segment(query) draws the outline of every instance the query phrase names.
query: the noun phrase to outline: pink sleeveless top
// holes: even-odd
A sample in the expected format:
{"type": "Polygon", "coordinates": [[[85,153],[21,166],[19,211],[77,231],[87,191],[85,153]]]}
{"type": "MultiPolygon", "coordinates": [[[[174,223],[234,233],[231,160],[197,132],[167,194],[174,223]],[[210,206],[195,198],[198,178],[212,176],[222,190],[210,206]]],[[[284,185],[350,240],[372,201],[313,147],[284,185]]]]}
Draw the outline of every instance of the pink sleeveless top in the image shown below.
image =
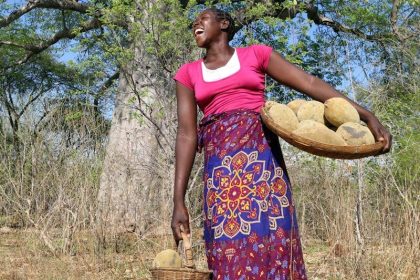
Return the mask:
{"type": "Polygon", "coordinates": [[[265,73],[268,66],[269,60],[273,48],[263,45],[254,45],[244,48],[236,48],[240,66],[239,70],[231,75],[216,81],[210,82],[203,81],[202,66],[203,59],[188,63],[180,67],[173,79],[177,81],[194,92],[196,101],[199,107],[203,112],[205,116],[216,113],[237,109],[248,109],[259,112],[260,108],[264,105],[265,73]]]}

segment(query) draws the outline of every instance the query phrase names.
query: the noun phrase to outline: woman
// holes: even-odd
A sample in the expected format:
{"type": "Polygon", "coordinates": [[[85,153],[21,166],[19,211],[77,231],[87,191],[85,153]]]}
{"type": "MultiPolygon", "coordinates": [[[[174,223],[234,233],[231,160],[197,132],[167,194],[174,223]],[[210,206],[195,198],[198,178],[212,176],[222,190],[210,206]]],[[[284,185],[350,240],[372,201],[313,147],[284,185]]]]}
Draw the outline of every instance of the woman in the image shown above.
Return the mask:
{"type": "MultiPolygon", "coordinates": [[[[174,78],[176,82],[178,125],[176,144],[176,163],[172,225],[174,237],[178,242],[181,238],[180,225],[189,233],[189,220],[184,198],[197,147],[205,152],[204,173],[204,231],[208,264],[213,271],[214,279],[306,279],[305,271],[290,184],[277,137],[262,125],[258,112],[264,104],[264,79],[266,73],[279,82],[322,102],[336,96],[345,97],[321,80],[306,73],[284,59],[269,47],[260,45],[234,49],[227,44],[233,36],[233,21],[229,14],[217,9],[211,8],[200,13],[193,24],[193,32],[198,47],[207,49],[205,58],[183,65],[174,78]],[[204,113],[197,132],[197,104],[204,113]]],[[[390,150],[391,136],[372,113],[352,102],[363,120],[368,124],[377,140],[384,141],[384,153],[390,150]]]]}

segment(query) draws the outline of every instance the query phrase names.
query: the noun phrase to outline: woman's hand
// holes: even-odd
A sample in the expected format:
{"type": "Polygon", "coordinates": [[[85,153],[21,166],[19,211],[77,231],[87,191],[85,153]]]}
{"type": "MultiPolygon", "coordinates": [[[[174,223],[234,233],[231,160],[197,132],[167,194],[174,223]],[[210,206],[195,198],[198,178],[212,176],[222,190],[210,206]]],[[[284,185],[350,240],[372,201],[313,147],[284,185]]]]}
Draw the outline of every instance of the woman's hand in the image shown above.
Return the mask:
{"type": "Polygon", "coordinates": [[[388,131],[379,121],[376,117],[372,114],[366,121],[367,124],[374,136],[376,141],[380,141],[384,143],[384,146],[382,150],[382,153],[386,153],[390,151],[392,143],[392,136],[388,131]]]}
{"type": "Polygon", "coordinates": [[[174,206],[171,225],[173,235],[177,245],[178,245],[179,241],[182,240],[181,231],[181,224],[183,227],[183,232],[185,232],[188,237],[190,233],[189,222],[189,216],[188,211],[185,205],[186,204],[175,204],[174,206]]]}

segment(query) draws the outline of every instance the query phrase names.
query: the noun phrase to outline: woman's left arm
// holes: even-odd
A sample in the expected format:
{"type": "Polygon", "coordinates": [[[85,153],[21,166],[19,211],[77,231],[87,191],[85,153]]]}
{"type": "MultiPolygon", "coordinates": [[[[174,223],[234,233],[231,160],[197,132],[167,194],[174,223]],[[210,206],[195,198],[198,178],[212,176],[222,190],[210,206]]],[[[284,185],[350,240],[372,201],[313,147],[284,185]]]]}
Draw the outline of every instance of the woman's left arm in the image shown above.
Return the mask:
{"type": "Polygon", "coordinates": [[[362,120],[366,123],[373,133],[377,141],[384,141],[384,147],[382,151],[384,154],[390,150],[392,141],[392,136],[387,130],[379,121],[374,114],[354,102],[339,92],[322,80],[312,75],[311,75],[289,62],[276,52],[272,51],[267,69],[266,70],[267,74],[280,83],[307,95],[314,99],[324,103],[327,100],[333,97],[340,97],[345,99],[351,103],[357,110],[362,120]]]}

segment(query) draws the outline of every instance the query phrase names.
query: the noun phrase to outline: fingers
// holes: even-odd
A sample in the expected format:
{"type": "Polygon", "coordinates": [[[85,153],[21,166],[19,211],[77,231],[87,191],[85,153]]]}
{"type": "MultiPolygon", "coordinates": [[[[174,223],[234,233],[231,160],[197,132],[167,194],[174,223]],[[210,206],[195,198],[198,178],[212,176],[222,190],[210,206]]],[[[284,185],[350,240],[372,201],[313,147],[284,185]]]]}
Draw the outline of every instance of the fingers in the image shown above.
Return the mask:
{"type": "Polygon", "coordinates": [[[181,237],[185,238],[184,237],[184,236],[188,238],[190,237],[190,233],[189,222],[188,222],[181,224],[180,228],[181,232],[181,237]]]}
{"type": "Polygon", "coordinates": [[[386,153],[390,151],[392,144],[392,135],[385,129],[383,129],[382,134],[384,138],[384,144],[383,153],[386,153]]]}
{"type": "Polygon", "coordinates": [[[177,210],[179,211],[175,210],[173,215],[172,220],[171,226],[174,238],[177,245],[178,246],[179,241],[183,239],[181,234],[186,234],[188,238],[190,235],[189,218],[188,213],[186,209],[185,209],[177,210]]]}
{"type": "Polygon", "coordinates": [[[189,222],[183,222],[185,223],[181,223],[172,227],[173,234],[177,247],[178,245],[180,240],[187,239],[191,238],[190,237],[190,233],[189,222]]]}
{"type": "Polygon", "coordinates": [[[178,246],[180,240],[182,240],[181,231],[180,232],[180,227],[176,225],[172,225],[172,229],[174,238],[177,246],[178,246]]]}
{"type": "Polygon", "coordinates": [[[374,136],[376,141],[379,141],[383,143],[383,147],[381,151],[381,154],[389,152],[391,148],[392,142],[392,136],[382,124],[376,119],[373,120],[373,121],[368,124],[370,125],[368,125],[372,132],[374,136]]]}
{"type": "Polygon", "coordinates": [[[382,126],[378,128],[377,127],[377,131],[375,131],[375,139],[376,137],[378,142],[379,141],[383,143],[383,147],[381,153],[381,154],[389,152],[391,148],[392,142],[392,135],[382,126]]]}

